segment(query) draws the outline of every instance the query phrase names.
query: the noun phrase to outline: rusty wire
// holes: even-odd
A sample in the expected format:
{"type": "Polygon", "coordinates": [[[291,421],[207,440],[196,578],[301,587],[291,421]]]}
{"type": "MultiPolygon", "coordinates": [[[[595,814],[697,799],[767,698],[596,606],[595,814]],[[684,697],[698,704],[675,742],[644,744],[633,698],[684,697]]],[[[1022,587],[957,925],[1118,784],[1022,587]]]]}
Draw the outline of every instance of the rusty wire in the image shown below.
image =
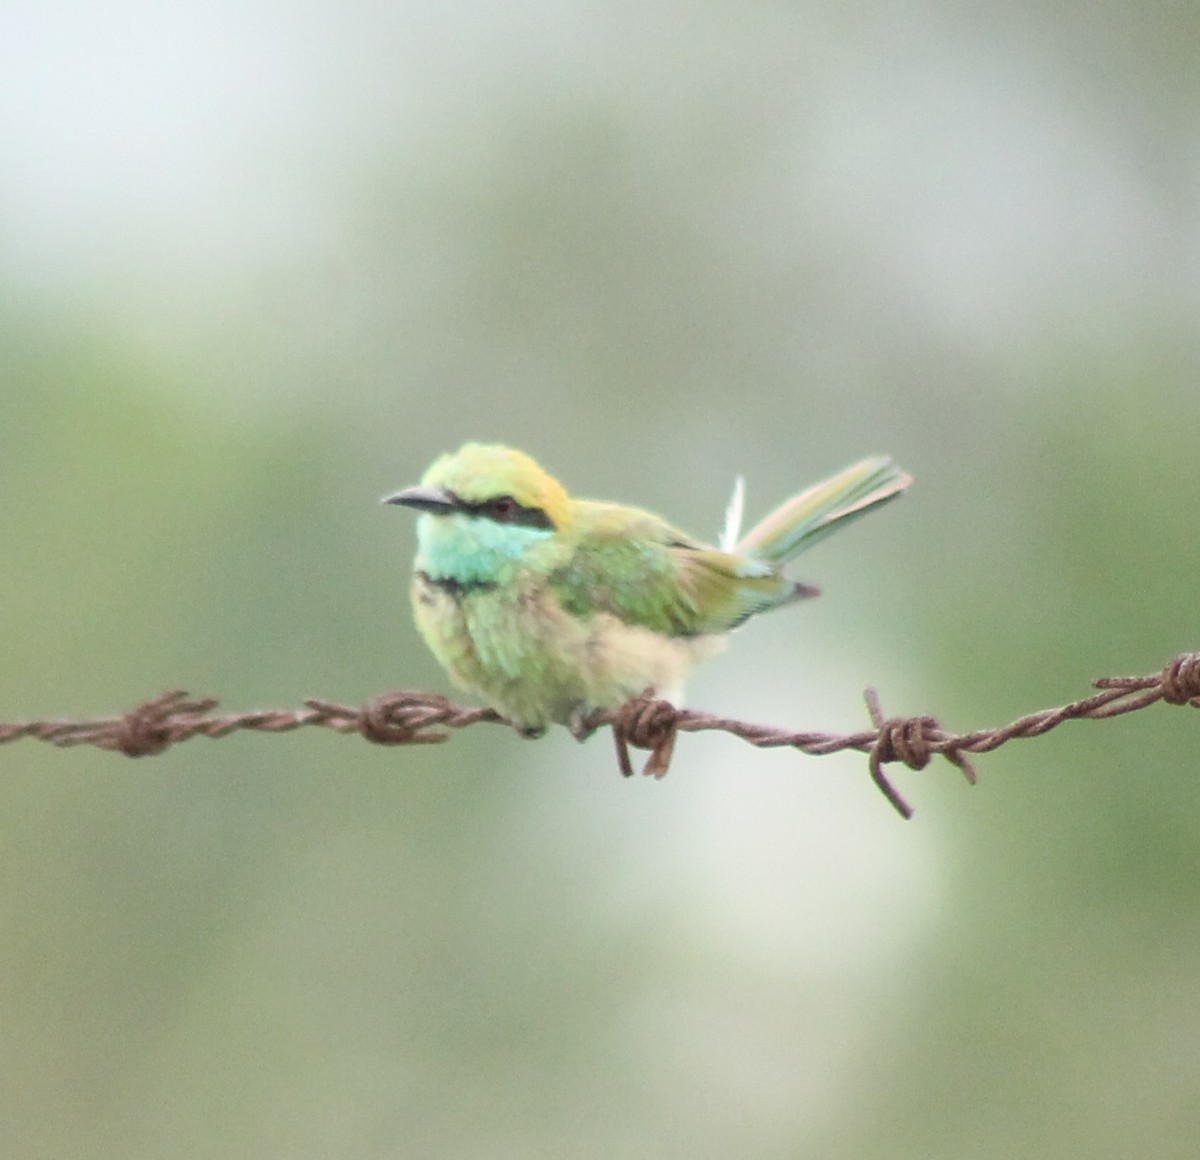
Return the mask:
{"type": "MultiPolygon", "coordinates": [[[[759,748],[792,748],[816,757],[850,749],[867,754],[870,776],[892,805],[907,819],[913,812],[885,775],[883,766],[897,762],[920,771],[937,755],[954,764],[973,785],[977,774],[967,755],[989,752],[1014,739],[1039,736],[1072,719],[1107,719],[1145,708],[1157,702],[1200,707],[1200,653],[1183,653],[1173,659],[1160,672],[1144,676],[1100,678],[1092,683],[1097,692],[1069,704],[1028,714],[1004,726],[959,734],[946,731],[933,716],[885,718],[873,689],[865,692],[872,728],[846,734],[792,731],[695,710],[678,709],[647,694],[615,709],[598,712],[575,724],[572,731],[581,740],[605,725],[612,727],[621,774],[632,775],[629,745],[651,751],[643,772],[661,778],[668,770],[678,732],[723,731],[759,748]]],[[[404,691],[381,694],[359,708],[308,698],[303,710],[264,710],[216,715],[217,699],[194,699],[183,691],[171,689],[120,715],[86,720],[49,720],[0,723],[0,744],[28,736],[61,747],[89,745],[134,756],[152,755],[197,735],[217,739],[240,730],[279,733],[316,725],[385,745],[438,743],[447,740],[449,731],[480,723],[509,724],[492,709],[461,706],[438,694],[404,691]]]]}

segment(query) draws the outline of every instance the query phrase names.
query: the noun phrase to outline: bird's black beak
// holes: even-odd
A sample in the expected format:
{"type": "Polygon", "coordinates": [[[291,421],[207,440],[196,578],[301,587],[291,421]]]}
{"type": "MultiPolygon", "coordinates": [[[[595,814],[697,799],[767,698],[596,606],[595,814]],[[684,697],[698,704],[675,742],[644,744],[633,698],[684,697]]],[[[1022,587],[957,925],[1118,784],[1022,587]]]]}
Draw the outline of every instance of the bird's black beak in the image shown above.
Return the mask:
{"type": "Polygon", "coordinates": [[[385,504],[396,504],[435,514],[447,514],[459,508],[457,497],[442,487],[414,486],[383,498],[381,502],[385,504]]]}

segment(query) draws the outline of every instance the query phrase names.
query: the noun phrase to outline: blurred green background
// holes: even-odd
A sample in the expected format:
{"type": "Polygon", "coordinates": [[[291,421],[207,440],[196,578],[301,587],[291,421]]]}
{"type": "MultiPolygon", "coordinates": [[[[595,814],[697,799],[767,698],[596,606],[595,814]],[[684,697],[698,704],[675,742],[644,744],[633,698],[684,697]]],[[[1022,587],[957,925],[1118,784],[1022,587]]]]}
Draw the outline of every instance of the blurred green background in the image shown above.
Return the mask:
{"type": "MultiPolygon", "coordinates": [[[[406,603],[413,520],[376,502],[465,438],[507,440],[531,452],[577,493],[644,504],[699,535],[715,535],[734,474],[747,474],[749,517],[862,454],[889,451],[918,478],[909,498],[805,557],[798,573],[826,589],[823,600],[749,625],[689,686],[692,705],[799,728],[857,729],[868,683],[891,713],[934,712],[949,728],[973,729],[1081,695],[1095,675],[1152,671],[1200,638],[1194,575],[1200,498],[1200,7],[1177,3],[784,3],[154,4],[8,0],[0,63],[0,718],[106,714],[178,685],[237,710],[448,684],[415,635],[406,603]]],[[[579,748],[561,729],[538,743],[479,727],[441,746],[389,750],[321,732],[194,741],[147,760],[21,742],[0,750],[0,1155],[58,1157],[1186,1157],[1200,1139],[1200,719],[1162,706],[1115,722],[1077,724],[981,758],[974,791],[944,764],[895,778],[918,812],[904,824],[870,785],[862,758],[759,753],[719,734],[683,738],[666,782],[621,781],[605,736],[579,748]]]]}

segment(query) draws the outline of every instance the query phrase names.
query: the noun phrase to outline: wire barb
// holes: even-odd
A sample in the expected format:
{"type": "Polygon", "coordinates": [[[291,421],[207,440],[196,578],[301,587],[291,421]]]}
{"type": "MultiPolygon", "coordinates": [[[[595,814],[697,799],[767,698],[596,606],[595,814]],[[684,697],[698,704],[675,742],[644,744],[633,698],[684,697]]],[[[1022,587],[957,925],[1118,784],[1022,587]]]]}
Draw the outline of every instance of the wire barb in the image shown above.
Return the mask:
{"type": "Polygon", "coordinates": [[[631,777],[633,772],[628,749],[629,745],[651,751],[643,770],[644,775],[659,779],[667,774],[673,754],[681,712],[668,701],[654,699],[652,690],[647,689],[641,696],[630,700],[614,711],[610,722],[616,747],[619,766],[622,776],[631,777]]]}
{"type": "MultiPolygon", "coordinates": [[[[724,731],[758,748],[791,748],[815,757],[853,749],[866,755],[871,779],[902,816],[909,819],[913,811],[885,774],[884,766],[897,762],[919,772],[937,755],[957,766],[969,783],[976,783],[976,770],[965,754],[987,753],[1014,739],[1040,736],[1071,719],[1104,720],[1145,708],[1157,702],[1200,708],[1200,652],[1176,655],[1159,673],[1144,676],[1099,678],[1092,683],[1097,692],[1070,704],[1028,714],[1003,727],[960,734],[949,733],[931,716],[885,718],[874,689],[864,693],[873,728],[849,734],[798,732],[677,707],[654,698],[650,690],[617,708],[579,716],[571,721],[571,732],[581,741],[605,724],[612,728],[620,772],[632,777],[629,745],[650,751],[643,773],[656,779],[666,776],[679,732],[724,731]]],[[[216,739],[240,730],[279,733],[316,725],[341,733],[354,733],[380,745],[432,744],[447,741],[451,731],[480,723],[511,724],[491,708],[461,706],[440,694],[406,691],[381,694],[357,708],[314,698],[306,700],[303,710],[264,710],[214,715],[219,702],[174,689],[149,699],[118,716],[81,720],[51,719],[0,724],[0,744],[28,737],[60,747],[90,745],[136,757],[155,755],[195,735],[216,739]]]]}

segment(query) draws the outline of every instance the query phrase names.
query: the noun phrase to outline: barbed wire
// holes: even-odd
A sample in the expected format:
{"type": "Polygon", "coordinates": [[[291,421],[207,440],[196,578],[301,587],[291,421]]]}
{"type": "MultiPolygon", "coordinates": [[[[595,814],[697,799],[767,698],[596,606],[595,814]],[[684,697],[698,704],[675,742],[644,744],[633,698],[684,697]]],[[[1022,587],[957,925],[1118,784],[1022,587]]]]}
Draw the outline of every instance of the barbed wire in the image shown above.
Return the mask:
{"type": "MultiPolygon", "coordinates": [[[[679,732],[724,731],[758,748],[792,748],[815,757],[853,749],[867,754],[871,779],[902,816],[909,819],[913,811],[884,774],[884,766],[897,762],[919,771],[938,755],[957,767],[972,785],[977,774],[967,755],[989,752],[1014,739],[1040,736],[1071,719],[1103,720],[1142,709],[1159,702],[1200,707],[1200,653],[1182,653],[1153,675],[1103,678],[1091,682],[1097,692],[1069,704],[1024,715],[1002,727],[959,733],[948,732],[931,715],[885,718],[874,690],[865,693],[872,728],[850,733],[798,732],[695,710],[679,709],[646,693],[613,710],[599,711],[572,725],[572,733],[581,741],[604,726],[612,727],[620,772],[632,776],[629,746],[651,751],[642,772],[658,779],[667,773],[679,732]]],[[[171,690],[147,700],[121,715],[83,720],[50,719],[0,724],[0,744],[28,737],[62,747],[89,745],[134,757],[153,755],[194,736],[218,739],[242,730],[280,734],[313,725],[359,736],[384,745],[441,743],[455,730],[482,723],[510,725],[496,710],[462,706],[439,694],[409,691],[385,692],[357,708],[310,697],[302,710],[269,710],[216,714],[217,699],[191,697],[184,690],[171,690]]]]}

